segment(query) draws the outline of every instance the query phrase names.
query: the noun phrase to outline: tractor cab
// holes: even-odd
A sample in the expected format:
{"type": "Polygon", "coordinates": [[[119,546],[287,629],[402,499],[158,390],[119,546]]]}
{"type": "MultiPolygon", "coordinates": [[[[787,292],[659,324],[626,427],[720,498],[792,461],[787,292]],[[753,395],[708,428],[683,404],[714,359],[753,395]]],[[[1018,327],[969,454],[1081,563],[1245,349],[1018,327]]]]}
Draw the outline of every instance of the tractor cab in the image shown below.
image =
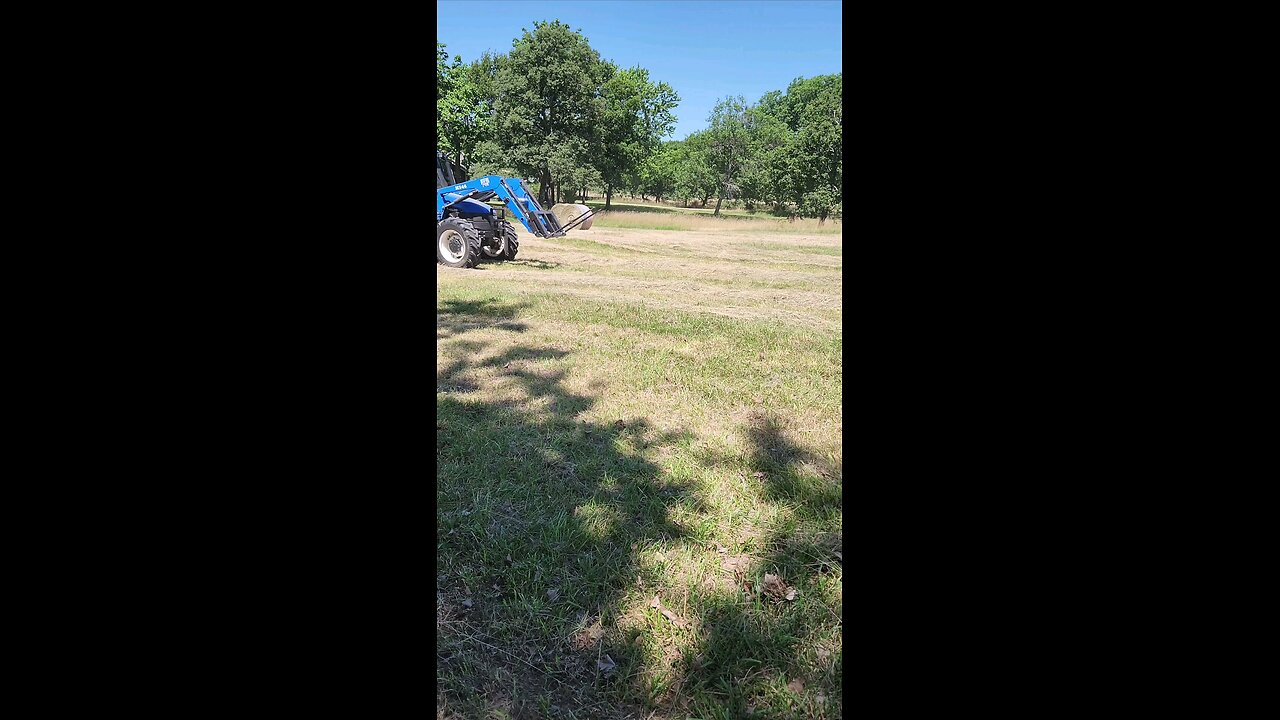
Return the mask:
{"type": "Polygon", "coordinates": [[[437,150],[437,189],[465,182],[469,179],[467,168],[452,162],[442,153],[437,150]]]}

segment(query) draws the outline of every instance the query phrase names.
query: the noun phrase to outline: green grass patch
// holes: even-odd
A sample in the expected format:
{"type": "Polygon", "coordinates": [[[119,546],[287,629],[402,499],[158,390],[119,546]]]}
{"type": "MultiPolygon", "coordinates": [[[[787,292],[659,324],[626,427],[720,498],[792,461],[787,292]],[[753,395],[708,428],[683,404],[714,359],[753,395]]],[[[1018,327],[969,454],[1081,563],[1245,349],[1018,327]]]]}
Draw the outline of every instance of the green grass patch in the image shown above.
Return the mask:
{"type": "MultiPolygon", "coordinates": [[[[480,270],[441,272],[437,284],[437,498],[436,655],[439,714],[471,718],[563,717],[836,718],[842,711],[842,608],[841,333],[639,302],[623,293],[603,299],[541,288],[528,273],[601,273],[601,288],[638,269],[626,262],[570,269],[534,255],[517,279],[480,270]]],[[[797,272],[772,281],[719,276],[715,288],[742,293],[773,281],[782,293],[803,281],[797,272]]],[[[596,253],[620,249],[579,238],[550,241],[588,243],[596,253]]],[[[690,266],[673,254],[673,273],[690,266]]],[[[830,285],[813,279],[814,293],[830,285]]]]}
{"type": "Polygon", "coordinates": [[[713,232],[717,231],[752,232],[779,234],[842,234],[841,223],[834,221],[822,223],[815,219],[804,219],[795,221],[734,215],[713,216],[709,214],[686,214],[639,212],[621,209],[598,213],[593,219],[594,226],[637,229],[713,232]]]}
{"type": "Polygon", "coordinates": [[[792,253],[813,254],[840,257],[842,253],[842,246],[821,246],[784,243],[751,242],[743,244],[748,247],[784,253],[792,253]]]}
{"type": "Polygon", "coordinates": [[[611,255],[634,255],[642,253],[633,249],[609,244],[574,236],[572,230],[568,235],[557,238],[544,238],[543,240],[549,244],[562,247],[569,247],[586,251],[611,255]]]}

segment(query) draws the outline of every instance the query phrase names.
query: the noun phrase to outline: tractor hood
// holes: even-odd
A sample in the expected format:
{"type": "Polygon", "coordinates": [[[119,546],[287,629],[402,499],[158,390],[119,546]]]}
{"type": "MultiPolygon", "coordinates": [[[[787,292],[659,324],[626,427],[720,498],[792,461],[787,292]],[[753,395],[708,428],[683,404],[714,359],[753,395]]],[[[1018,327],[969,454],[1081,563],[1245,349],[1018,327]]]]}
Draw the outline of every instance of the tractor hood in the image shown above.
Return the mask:
{"type": "MultiPolygon", "coordinates": [[[[472,199],[465,199],[452,206],[464,215],[471,215],[492,214],[493,210],[489,205],[472,199]]],[[[462,195],[459,193],[444,193],[443,197],[447,203],[457,200],[462,195]]]]}

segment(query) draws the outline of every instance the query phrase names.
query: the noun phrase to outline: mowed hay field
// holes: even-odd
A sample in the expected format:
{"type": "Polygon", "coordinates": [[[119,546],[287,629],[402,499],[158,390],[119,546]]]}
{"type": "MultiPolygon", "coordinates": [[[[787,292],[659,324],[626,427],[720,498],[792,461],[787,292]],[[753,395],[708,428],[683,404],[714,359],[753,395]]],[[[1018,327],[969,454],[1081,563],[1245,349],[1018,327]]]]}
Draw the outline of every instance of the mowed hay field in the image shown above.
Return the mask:
{"type": "Polygon", "coordinates": [[[745,221],[710,220],[707,226],[666,231],[598,225],[560,239],[540,240],[521,229],[519,259],[464,271],[437,266],[437,713],[439,718],[688,718],[836,718],[842,707],[841,235],[828,232],[760,232],[745,221]]]}

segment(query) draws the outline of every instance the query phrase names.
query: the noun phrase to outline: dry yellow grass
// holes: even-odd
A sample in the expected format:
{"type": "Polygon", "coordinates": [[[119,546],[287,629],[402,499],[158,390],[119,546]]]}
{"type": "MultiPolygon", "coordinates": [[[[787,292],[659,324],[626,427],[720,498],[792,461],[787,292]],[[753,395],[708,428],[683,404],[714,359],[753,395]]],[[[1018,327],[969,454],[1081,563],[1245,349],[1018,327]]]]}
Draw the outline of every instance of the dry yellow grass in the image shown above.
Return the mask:
{"type": "Polygon", "coordinates": [[[646,231],[599,227],[583,232],[572,231],[563,239],[539,239],[520,229],[520,255],[515,263],[483,264],[475,270],[455,270],[438,267],[438,283],[502,283],[522,291],[563,293],[595,302],[624,300],[658,309],[691,311],[726,317],[812,327],[829,331],[838,330],[841,316],[841,236],[794,234],[781,239],[749,233],[693,231],[646,231]]]}

